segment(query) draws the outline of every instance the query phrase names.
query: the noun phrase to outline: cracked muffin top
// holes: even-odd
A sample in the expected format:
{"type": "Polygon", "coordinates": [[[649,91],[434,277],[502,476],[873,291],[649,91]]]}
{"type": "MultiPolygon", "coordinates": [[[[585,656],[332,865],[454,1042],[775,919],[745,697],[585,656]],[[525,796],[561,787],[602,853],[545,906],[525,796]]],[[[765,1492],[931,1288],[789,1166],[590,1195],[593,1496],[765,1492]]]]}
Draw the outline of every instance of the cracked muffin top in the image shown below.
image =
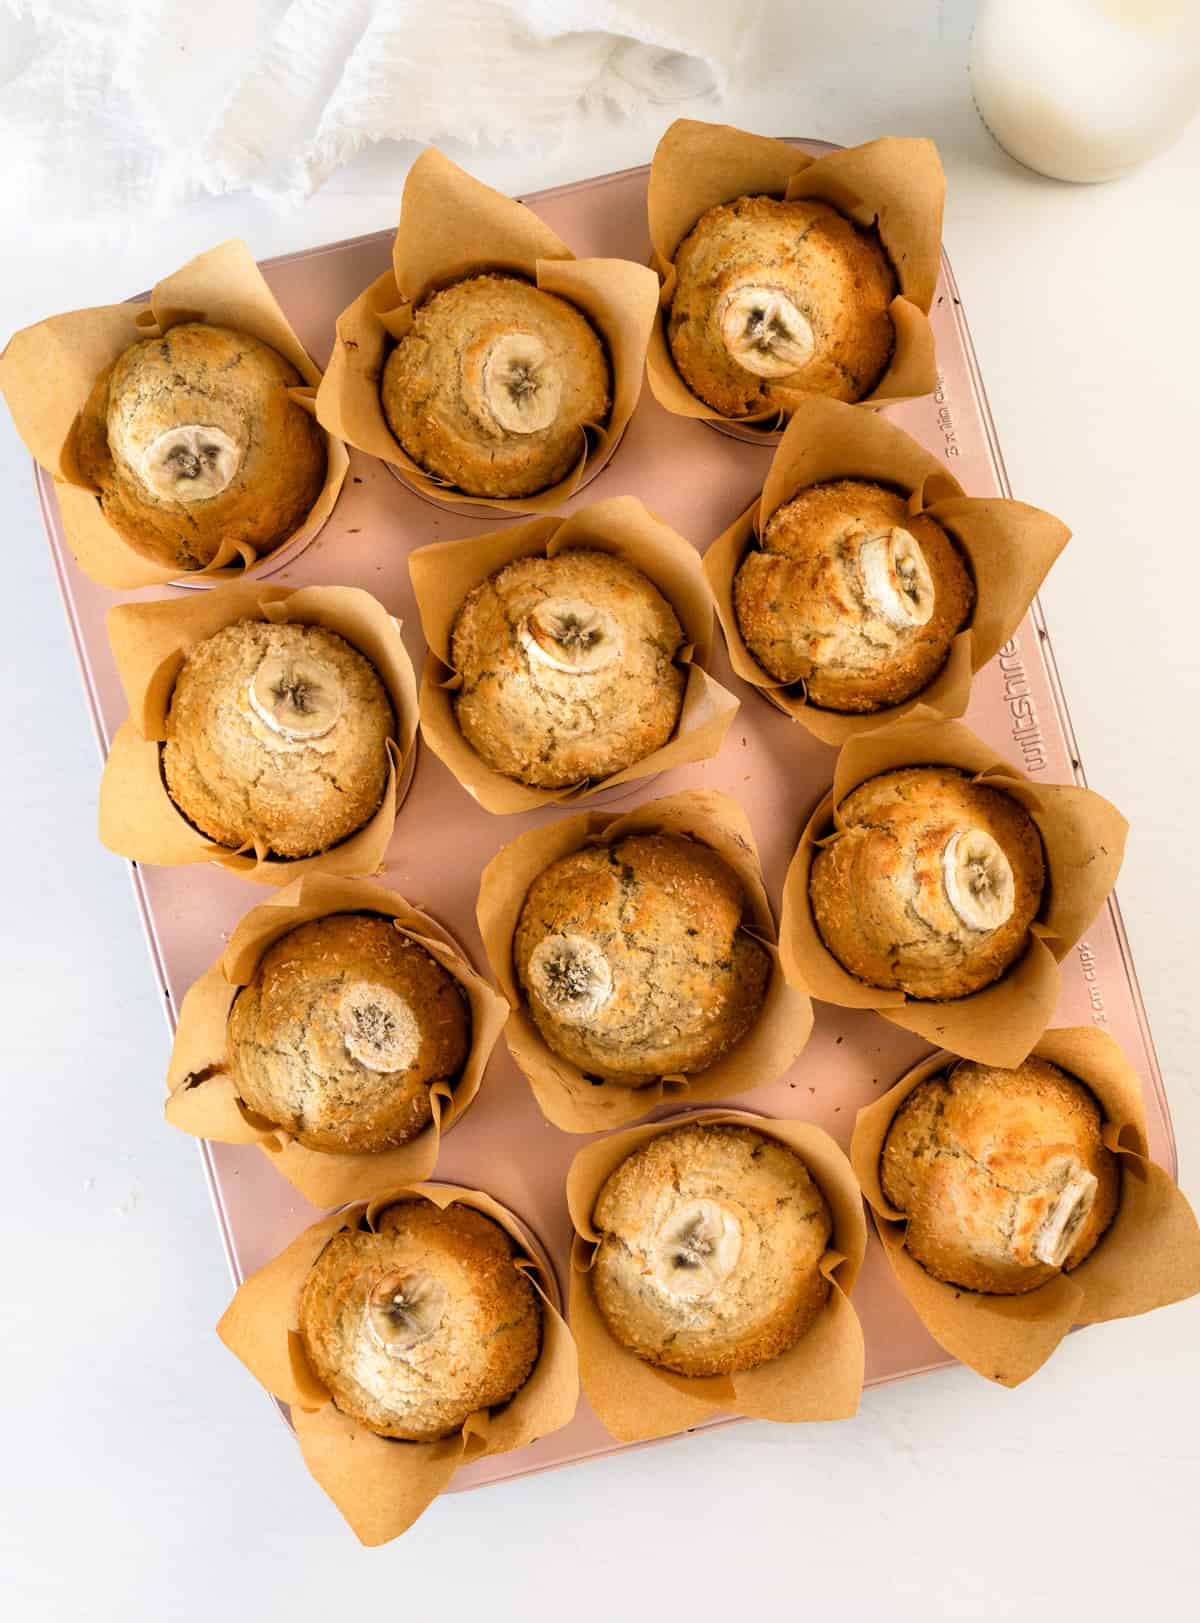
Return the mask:
{"type": "Polygon", "coordinates": [[[167,714],[161,767],[168,792],[181,813],[205,835],[230,849],[251,848],[284,858],[304,857],[326,850],[359,829],[379,808],[389,776],[388,740],[396,735],[390,698],[372,664],[340,636],[320,626],[243,620],[222,629],[190,650],[178,674],[167,714]]]}
{"type": "Polygon", "coordinates": [[[1046,876],[1041,840],[1032,818],[1012,796],[947,767],[911,767],[880,774],[855,788],[839,805],[840,832],[815,854],[810,875],[810,895],[815,921],[826,947],[846,970],[871,986],[901,990],[914,998],[942,1000],[966,996],[994,982],[1026,949],[1029,928],[1038,914],[1046,876]]]}
{"type": "Polygon", "coordinates": [[[280,938],[264,954],[251,981],[237,993],[227,1026],[229,1070],[243,1103],[314,1151],[350,1153],[377,1152],[403,1145],[422,1132],[431,1120],[430,1088],[437,1082],[454,1082],[466,1062],[470,1041],[470,1010],[459,984],[425,948],[401,933],[393,920],[378,915],[336,914],[304,924],[280,938]]]}
{"type": "Polygon", "coordinates": [[[838,480],[808,487],[771,516],[756,547],[747,554],[734,581],[734,612],[748,648],[770,677],[785,684],[803,683],[808,703],[841,712],[869,712],[904,702],[928,687],[946,663],[953,641],[969,617],[976,596],[969,570],[955,542],[937,522],[925,514],[910,517],[904,496],[868,480],[838,480]]]}
{"type": "Polygon", "coordinates": [[[260,555],[271,551],[300,528],[323,488],[327,459],[324,439],[311,413],[288,395],[305,381],[282,355],[250,335],[219,326],[183,322],[160,337],[132,344],[98,379],[80,418],[76,448],[79,472],[96,486],[105,516],[127,541],[154,561],[185,572],[205,567],[226,541],[248,543],[260,555]]]}
{"type": "Polygon", "coordinates": [[[602,1187],[593,1211],[593,1225],[602,1238],[590,1273],[596,1302],[614,1338],[643,1359],[691,1378],[746,1371],[785,1353],[802,1338],[828,1300],[831,1285],[819,1269],[833,1232],[830,1210],[802,1160],[787,1146],[752,1129],[725,1124],[691,1124],[651,1139],[618,1166],[602,1187]]]}
{"type": "Polygon", "coordinates": [[[524,900],[514,939],[515,970],[540,1033],[551,1050],[588,1074],[636,1085],[669,1074],[697,1072],[714,1063],[742,1038],[760,1011],[771,972],[771,959],[764,946],[741,926],[745,900],[738,878],[714,850],[680,836],[647,834],[580,849],[550,865],[534,880],[524,900]]]}
{"type": "Polygon", "coordinates": [[[1116,1157],[1102,1144],[1100,1104],[1083,1084],[1047,1061],[1032,1057],[1013,1071],[964,1062],[919,1084],[896,1113],[883,1146],[880,1178],[885,1199],[907,1218],[905,1248],[936,1278],[970,1290],[995,1294],[1017,1294],[1032,1290],[1085,1261],[1111,1223],[1119,1204],[1120,1174],[1116,1157]]]}
{"type": "Polygon", "coordinates": [[[568,549],[551,558],[533,556],[511,563],[473,589],[462,604],[451,631],[451,664],[462,680],[452,702],[463,735],[490,768],[518,781],[541,788],[560,788],[607,777],[645,758],[669,739],[677,723],[685,685],[685,672],[675,661],[685,637],[672,607],[648,578],[622,560],[604,552],[568,549]]]}
{"type": "Polygon", "coordinates": [[[860,229],[829,204],[819,201],[785,201],[766,196],[745,196],[707,210],[681,244],[675,258],[676,285],[667,317],[667,340],[677,367],[688,387],[710,407],[728,417],[791,412],[802,397],[816,394],[854,403],[872,392],[888,368],[896,339],[889,307],[898,290],[894,270],[876,231],[860,229]]]}
{"type": "Polygon", "coordinates": [[[435,478],[472,496],[506,498],[534,495],[565,478],[586,453],[586,428],[603,426],[611,408],[611,376],[603,344],[585,315],[568,301],[511,275],[487,274],[467,278],[429,296],[416,310],[411,328],[387,357],[381,380],[381,403],[390,429],[409,456],[435,478]]]}
{"type": "Polygon", "coordinates": [[[376,1218],[375,1231],[348,1228],[332,1237],[311,1267],[300,1296],[299,1330],[308,1359],[343,1414],[380,1436],[411,1441],[432,1441],[457,1431],[472,1414],[504,1404],[526,1383],[539,1355],[541,1338],[541,1305],[527,1274],[517,1266],[518,1249],[503,1228],[479,1211],[459,1202],[440,1209],[428,1200],[414,1199],[391,1205],[376,1218]]]}

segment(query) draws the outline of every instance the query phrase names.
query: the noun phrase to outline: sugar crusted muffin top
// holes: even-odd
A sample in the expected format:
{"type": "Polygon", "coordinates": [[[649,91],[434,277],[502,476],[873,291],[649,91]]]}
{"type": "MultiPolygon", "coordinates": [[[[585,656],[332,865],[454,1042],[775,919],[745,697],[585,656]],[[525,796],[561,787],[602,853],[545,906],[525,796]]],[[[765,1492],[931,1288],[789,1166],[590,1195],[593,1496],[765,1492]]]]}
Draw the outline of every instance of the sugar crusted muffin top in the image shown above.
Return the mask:
{"type": "Polygon", "coordinates": [[[360,828],[380,806],[389,774],[387,740],[395,737],[395,722],[387,691],[371,663],[342,637],[320,626],[247,619],[228,625],[190,650],[179,672],[169,704],[161,760],[166,788],[179,810],[208,837],[230,849],[252,847],[280,857],[302,857],[328,849],[360,828]]]}
{"type": "Polygon", "coordinates": [[[707,210],[680,245],[675,258],[676,284],[667,319],[667,340],[676,364],[687,386],[711,408],[730,418],[769,413],[789,414],[803,396],[815,394],[854,402],[871,393],[887,369],[896,340],[889,307],[898,290],[894,271],[876,231],[860,229],[831,205],[820,201],[785,201],[766,196],[745,196],[707,210]]]}
{"type": "Polygon", "coordinates": [[[833,1233],[830,1209],[800,1157],[784,1144],[745,1126],[698,1123],[654,1137],[629,1156],[608,1178],[596,1201],[592,1221],[601,1238],[590,1276],[598,1307],[615,1339],[642,1358],[686,1376],[714,1376],[749,1370],[791,1349],[807,1331],[829,1298],[830,1285],[819,1268],[833,1233]]]}
{"type": "Polygon", "coordinates": [[[604,345],[583,312],[564,299],[514,276],[494,273],[469,277],[430,295],[415,311],[412,326],[386,359],[381,382],[382,405],[389,427],[404,450],[429,474],[469,495],[510,499],[532,495],[563,480],[586,452],[586,428],[603,426],[611,408],[612,379],[604,345]]]}
{"type": "Polygon", "coordinates": [[[458,1202],[441,1209],[424,1199],[407,1199],[378,1215],[374,1232],[361,1227],[334,1234],[311,1267],[300,1296],[299,1331],[310,1363],[342,1412],[377,1435],[409,1441],[432,1441],[456,1432],[471,1414],[507,1403],[528,1380],[541,1348],[541,1304],[508,1233],[480,1211],[458,1202]]]}
{"type": "Polygon", "coordinates": [[[770,676],[784,684],[803,683],[808,702],[834,711],[865,713],[904,702],[928,687],[946,663],[954,638],[968,620],[976,597],[970,571],[954,539],[928,514],[910,515],[905,497],[881,485],[863,480],[836,480],[808,487],[772,514],[756,548],[747,553],[734,581],[734,610],[747,647],[770,676]]]}
{"type": "Polygon", "coordinates": [[[438,1082],[453,1083],[465,1065],[470,1045],[470,1008],[459,984],[425,948],[402,933],[393,920],[377,915],[343,913],[319,918],[291,931],[267,948],[250,982],[238,992],[228,1019],[229,1068],[241,1099],[252,1111],[285,1128],[307,1148],[325,1152],[372,1153],[403,1145],[418,1135],[432,1120],[430,1088],[438,1082]]]}
{"type": "Polygon", "coordinates": [[[489,767],[518,781],[550,789],[603,778],[645,758],[672,736],[682,704],[685,676],[676,659],[685,637],[672,607],[648,578],[619,558],[603,552],[569,548],[551,557],[529,557],[509,564],[468,593],[451,632],[451,661],[462,682],[452,699],[457,722],[467,740],[489,767]]]}
{"type": "Polygon", "coordinates": [[[915,998],[942,1000],[965,996],[992,983],[1023,953],[1046,883],[1041,839],[1031,817],[1013,797],[948,767],[911,767],[883,773],[861,784],[840,803],[841,832],[815,855],[809,878],[814,919],[827,948],[848,971],[872,986],[901,990],[915,998]]]}
{"type": "Polygon", "coordinates": [[[882,1149],[881,1182],[886,1200],[907,1217],[905,1248],[936,1278],[967,1289],[991,1294],[1017,1294],[1032,1290],[1086,1260],[1113,1220],[1119,1203],[1120,1175],[1116,1157],[1103,1145],[1100,1104],[1082,1083],[1045,1060],[1033,1056],[1013,1071],[964,1061],[916,1086],[896,1113],[882,1149]]]}
{"type": "Polygon", "coordinates": [[[226,541],[250,544],[258,554],[268,553],[300,528],[324,486],[327,459],[324,439],[312,415],[288,394],[305,380],[282,355],[251,335],[220,326],[189,322],[129,346],[98,378],[80,419],[75,450],[80,473],[95,485],[107,520],[144,555],[183,572],[205,567],[226,541]]]}
{"type": "Polygon", "coordinates": [[[636,1085],[667,1074],[696,1072],[712,1064],[740,1041],[761,1010],[771,972],[771,960],[764,946],[743,928],[744,893],[735,874],[715,851],[697,841],[673,835],[638,834],[607,845],[587,846],[552,863],[534,881],[525,897],[514,938],[515,969],[535,1023],[551,1050],[589,1074],[636,1085]]]}

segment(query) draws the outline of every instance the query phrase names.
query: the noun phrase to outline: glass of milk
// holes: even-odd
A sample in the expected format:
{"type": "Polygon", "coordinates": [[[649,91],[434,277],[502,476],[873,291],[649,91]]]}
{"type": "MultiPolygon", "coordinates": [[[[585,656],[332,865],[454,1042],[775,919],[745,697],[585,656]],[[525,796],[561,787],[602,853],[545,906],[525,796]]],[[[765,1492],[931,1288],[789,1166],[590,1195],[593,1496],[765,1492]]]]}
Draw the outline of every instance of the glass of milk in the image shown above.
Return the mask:
{"type": "Polygon", "coordinates": [[[1031,169],[1057,179],[1080,182],[1106,181],[1132,170],[1173,143],[1200,107],[1200,0],[981,0],[971,44],[970,73],[975,104],[986,127],[1010,155],[1031,169]]]}

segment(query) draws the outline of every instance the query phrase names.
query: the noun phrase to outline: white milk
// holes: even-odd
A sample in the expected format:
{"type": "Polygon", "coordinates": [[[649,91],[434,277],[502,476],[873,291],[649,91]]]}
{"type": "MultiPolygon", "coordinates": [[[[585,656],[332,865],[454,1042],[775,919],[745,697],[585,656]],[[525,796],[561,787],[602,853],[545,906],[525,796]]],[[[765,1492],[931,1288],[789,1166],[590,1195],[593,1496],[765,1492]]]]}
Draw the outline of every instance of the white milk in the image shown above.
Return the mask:
{"type": "Polygon", "coordinates": [[[1200,0],[981,0],[971,46],[970,71],[974,98],[983,121],[999,143],[1021,163],[1053,178],[1085,182],[1109,180],[1138,166],[1173,142],[1200,106],[1200,0]]]}

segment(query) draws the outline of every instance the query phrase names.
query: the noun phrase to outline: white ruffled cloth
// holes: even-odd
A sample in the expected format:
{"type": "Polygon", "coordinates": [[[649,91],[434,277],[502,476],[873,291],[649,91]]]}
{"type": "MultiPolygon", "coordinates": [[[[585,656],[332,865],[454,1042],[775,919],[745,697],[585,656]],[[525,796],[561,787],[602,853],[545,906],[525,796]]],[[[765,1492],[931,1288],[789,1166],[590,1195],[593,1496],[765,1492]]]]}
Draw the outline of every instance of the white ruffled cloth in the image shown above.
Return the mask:
{"type": "Polygon", "coordinates": [[[724,94],[761,9],[762,0],[0,0],[0,143],[8,187],[17,186],[33,209],[86,215],[124,205],[165,207],[189,195],[246,190],[286,205],[301,201],[365,145],[385,139],[545,146],[583,109],[603,103],[626,115],[653,106],[714,105],[724,94]]]}

